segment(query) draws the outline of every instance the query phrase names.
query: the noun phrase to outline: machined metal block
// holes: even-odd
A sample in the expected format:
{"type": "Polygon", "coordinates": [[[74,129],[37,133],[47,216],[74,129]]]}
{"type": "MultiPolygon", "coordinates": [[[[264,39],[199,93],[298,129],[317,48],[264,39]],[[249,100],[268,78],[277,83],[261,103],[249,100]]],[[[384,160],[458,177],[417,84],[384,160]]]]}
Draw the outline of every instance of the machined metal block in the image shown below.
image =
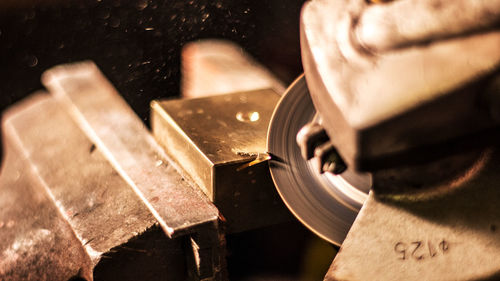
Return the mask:
{"type": "Polygon", "coordinates": [[[500,276],[500,211],[497,200],[500,196],[498,168],[500,164],[500,154],[497,146],[475,151],[475,159],[468,169],[437,189],[419,195],[403,193],[391,196],[383,196],[372,191],[361,210],[333,263],[325,280],[458,280],[497,280],[500,276]]]}
{"type": "Polygon", "coordinates": [[[280,95],[268,89],[191,99],[184,99],[152,102],[152,130],[157,140],[165,149],[167,153],[218,207],[227,222],[228,232],[237,232],[290,219],[289,214],[276,192],[270,175],[267,162],[245,168],[241,166],[266,153],[266,139],[269,120],[280,95]]]}

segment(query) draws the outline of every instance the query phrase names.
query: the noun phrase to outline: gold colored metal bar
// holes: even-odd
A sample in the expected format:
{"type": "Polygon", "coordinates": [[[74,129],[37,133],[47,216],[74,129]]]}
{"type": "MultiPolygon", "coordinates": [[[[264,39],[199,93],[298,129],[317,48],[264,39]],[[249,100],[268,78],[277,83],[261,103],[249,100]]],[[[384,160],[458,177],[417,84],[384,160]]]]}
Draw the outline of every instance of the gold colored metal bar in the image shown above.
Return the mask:
{"type": "Polygon", "coordinates": [[[266,140],[268,124],[275,106],[279,99],[279,95],[271,89],[259,90],[191,99],[184,99],[152,102],[152,131],[157,140],[165,149],[167,153],[217,206],[228,223],[228,232],[237,232],[286,220],[289,216],[275,190],[270,176],[267,162],[242,169],[238,169],[266,153],[266,140]]]}

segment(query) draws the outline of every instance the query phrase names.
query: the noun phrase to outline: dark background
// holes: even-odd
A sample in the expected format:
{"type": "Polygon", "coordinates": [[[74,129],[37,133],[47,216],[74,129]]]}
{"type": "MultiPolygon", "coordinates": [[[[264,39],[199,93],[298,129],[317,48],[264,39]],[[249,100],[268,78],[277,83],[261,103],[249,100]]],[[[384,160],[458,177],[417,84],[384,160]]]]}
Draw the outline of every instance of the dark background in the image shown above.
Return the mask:
{"type": "Polygon", "coordinates": [[[149,103],[152,99],[175,96],[179,94],[180,68],[180,52],[183,45],[188,42],[205,38],[222,38],[231,40],[237,43],[286,83],[291,82],[301,71],[299,44],[299,15],[303,0],[277,0],[263,1],[241,0],[201,0],[196,1],[126,0],[48,0],[44,1],[22,0],[2,0],[0,6],[0,110],[4,110],[10,105],[42,87],[40,77],[44,70],[58,64],[90,59],[96,63],[141,118],[148,124],[149,103]]]}

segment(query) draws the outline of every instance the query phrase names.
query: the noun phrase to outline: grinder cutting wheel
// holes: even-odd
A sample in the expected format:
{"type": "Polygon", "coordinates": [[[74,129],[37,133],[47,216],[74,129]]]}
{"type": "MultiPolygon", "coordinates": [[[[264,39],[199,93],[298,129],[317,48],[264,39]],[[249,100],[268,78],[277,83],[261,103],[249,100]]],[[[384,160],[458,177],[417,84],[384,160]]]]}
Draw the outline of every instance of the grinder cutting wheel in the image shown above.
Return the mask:
{"type": "MultiPolygon", "coordinates": [[[[296,217],[317,234],[328,241],[335,244],[340,245],[368,194],[371,184],[371,177],[367,174],[360,174],[350,170],[343,172],[341,176],[330,173],[319,173],[320,164],[310,157],[302,158],[301,150],[296,141],[296,137],[302,127],[313,120],[316,112],[307,89],[305,78],[302,76],[294,82],[278,105],[274,113],[268,134],[268,148],[274,160],[270,164],[273,179],[283,200],[296,217]]],[[[324,129],[316,133],[316,143],[327,143],[324,137],[324,129]]],[[[306,126],[302,131],[306,130],[311,131],[306,126]]],[[[321,152],[319,148],[317,154],[321,152]]]]}
{"type": "Polygon", "coordinates": [[[314,0],[304,6],[301,18],[301,44],[304,73],[288,89],[275,110],[268,132],[268,150],[271,156],[270,168],[276,188],[287,205],[297,218],[321,237],[337,245],[341,245],[372,187],[378,196],[394,196],[419,200],[444,193],[435,191],[462,175],[473,165],[476,154],[467,154],[470,148],[484,147],[483,136],[496,129],[500,120],[500,28],[500,0],[403,0],[377,4],[368,3],[364,0],[341,1],[314,0]]]}

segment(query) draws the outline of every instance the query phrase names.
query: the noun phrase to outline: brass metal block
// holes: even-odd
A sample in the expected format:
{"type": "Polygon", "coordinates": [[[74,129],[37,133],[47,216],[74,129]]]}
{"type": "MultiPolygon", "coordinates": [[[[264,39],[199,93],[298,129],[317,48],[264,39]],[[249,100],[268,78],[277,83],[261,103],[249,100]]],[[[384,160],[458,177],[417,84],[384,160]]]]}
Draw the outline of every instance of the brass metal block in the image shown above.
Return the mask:
{"type": "Polygon", "coordinates": [[[168,155],[180,166],[187,176],[191,178],[215,204],[228,222],[228,232],[236,232],[284,221],[290,217],[274,188],[267,163],[263,163],[240,170],[238,168],[254,159],[258,153],[265,153],[267,130],[273,110],[279,99],[279,94],[269,89],[191,99],[183,99],[152,102],[152,131],[157,140],[165,149],[168,155]]]}

